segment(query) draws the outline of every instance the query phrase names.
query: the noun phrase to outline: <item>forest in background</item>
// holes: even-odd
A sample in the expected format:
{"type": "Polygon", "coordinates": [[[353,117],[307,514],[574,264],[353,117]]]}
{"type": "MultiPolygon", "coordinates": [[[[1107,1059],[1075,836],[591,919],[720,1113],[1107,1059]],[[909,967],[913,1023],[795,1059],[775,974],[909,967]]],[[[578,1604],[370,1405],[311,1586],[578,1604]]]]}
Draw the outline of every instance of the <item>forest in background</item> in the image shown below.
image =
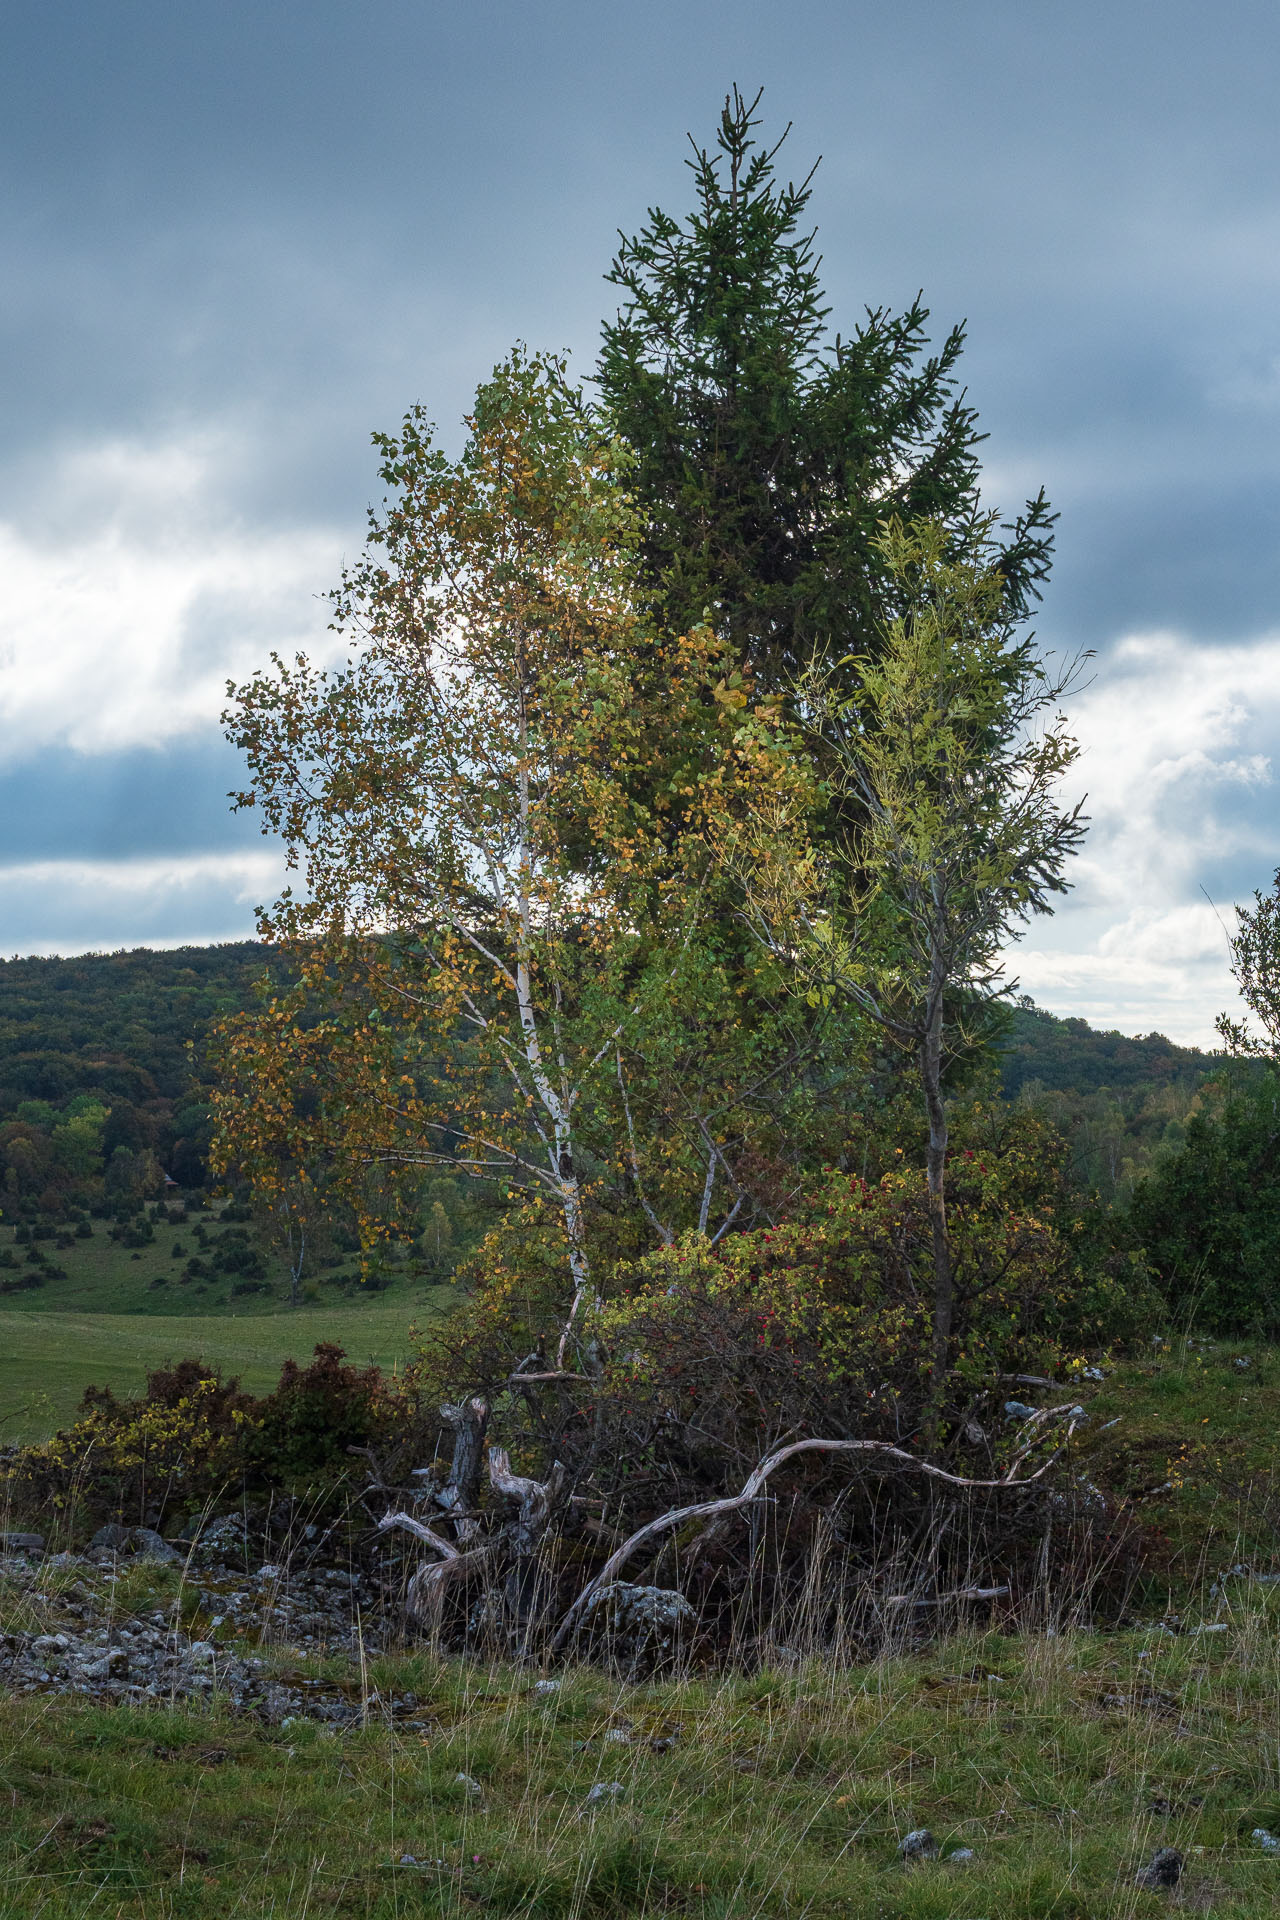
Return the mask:
{"type": "MultiPolygon", "coordinates": [[[[280,959],[261,941],[167,950],[137,949],[69,958],[17,957],[0,962],[0,1204],[11,1218],[37,1211],[52,1217],[104,1199],[155,1199],[168,1177],[190,1193],[209,1189],[210,1089],[204,1042],[215,1020],[253,1007],[255,983],[280,974],[280,959]]],[[[1180,1146],[1202,1082],[1222,1065],[1212,1054],[1176,1045],[1158,1033],[1135,1037],[1091,1028],[1083,1019],[1058,1017],[1024,1000],[1008,1008],[990,1057],[1004,1099],[1042,1106],[1067,1137],[1079,1175],[1108,1198],[1127,1191],[1160,1150],[1180,1146]]]]}
{"type": "MultiPolygon", "coordinates": [[[[81,1275],[91,1220],[104,1220],[124,1259],[142,1257],[153,1311],[173,1311],[169,1293],[156,1297],[151,1252],[174,1226],[185,1265],[171,1269],[175,1279],[192,1283],[180,1300],[184,1311],[225,1310],[227,1304],[266,1304],[287,1289],[272,1233],[240,1194],[221,1194],[208,1168],[210,1072],[205,1043],[213,1023],[253,1006],[256,986],[281,972],[264,943],[246,941],[199,947],[0,960],[0,1223],[12,1232],[0,1236],[0,1291],[21,1291],[27,1303],[45,1279],[77,1279],[72,1305],[85,1311],[100,1292],[104,1310],[135,1310],[138,1274],[93,1261],[81,1275]]],[[[355,1298],[382,1291],[399,1275],[433,1284],[446,1276],[487,1225],[493,1199],[484,1185],[441,1175],[426,1185],[417,1241],[395,1247],[392,1265],[361,1263],[359,1237],[347,1213],[335,1204],[305,1266],[306,1298],[315,1299],[317,1284],[340,1285],[355,1298]]],[[[43,1296],[40,1304],[64,1305],[60,1294],[43,1296]]]]}

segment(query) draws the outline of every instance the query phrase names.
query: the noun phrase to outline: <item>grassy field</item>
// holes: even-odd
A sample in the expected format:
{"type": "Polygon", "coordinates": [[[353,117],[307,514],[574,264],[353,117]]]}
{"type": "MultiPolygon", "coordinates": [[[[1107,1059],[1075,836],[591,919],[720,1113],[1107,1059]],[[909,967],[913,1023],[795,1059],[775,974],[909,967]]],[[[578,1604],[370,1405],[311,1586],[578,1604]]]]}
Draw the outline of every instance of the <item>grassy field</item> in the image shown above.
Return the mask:
{"type": "MultiPolygon", "coordinates": [[[[155,1225],[153,1242],[134,1249],[111,1237],[105,1223],[95,1221],[84,1239],[66,1229],[57,1240],[41,1240],[40,1249],[62,1272],[31,1288],[20,1283],[40,1271],[31,1264],[13,1226],[0,1222],[0,1261],[13,1263],[0,1265],[0,1315],[10,1311],[118,1313],[159,1317],[267,1313],[277,1310],[287,1298],[287,1286],[278,1261],[265,1277],[247,1281],[212,1269],[219,1248],[244,1228],[210,1207],[178,1225],[166,1219],[155,1225]],[[198,1278],[188,1278],[185,1272],[194,1255],[205,1270],[198,1278]]],[[[316,1302],[330,1303],[371,1297],[360,1283],[357,1260],[350,1257],[309,1278],[305,1291],[316,1302]]],[[[402,1300],[415,1301],[424,1290],[423,1277],[406,1269],[384,1275],[387,1289],[402,1300]]]]}
{"type": "MultiPolygon", "coordinates": [[[[1139,1603],[1145,1624],[1117,1632],[979,1633],[857,1668],[805,1664],[791,1671],[624,1686],[591,1669],[569,1670],[542,1693],[532,1672],[469,1667],[413,1649],[364,1662],[310,1655],[228,1624],[214,1629],[182,1567],[135,1563],[109,1579],[120,1612],[165,1619],[176,1606],[189,1628],[261,1656],[289,1686],[324,1677],[362,1709],[362,1723],[346,1731],[298,1720],[274,1729],[219,1706],[104,1707],[53,1695],[0,1699],[0,1915],[46,1920],[181,1920],[521,1916],[550,1920],[1121,1920],[1175,1910],[1257,1920],[1280,1907],[1280,1855],[1257,1844],[1255,1828],[1280,1834],[1280,1586],[1241,1575],[1208,1581],[1239,1560],[1267,1576],[1280,1564],[1276,1478],[1280,1353],[1248,1344],[1191,1342],[1128,1362],[1092,1388],[1079,1468],[1122,1494],[1177,1578],[1176,1615],[1154,1580],[1139,1603]],[[1184,1879],[1172,1897],[1140,1889],[1133,1874],[1164,1845],[1184,1854],[1184,1879]],[[929,1827],[941,1857],[908,1867],[897,1856],[903,1835],[929,1827]]],[[[242,1317],[80,1316],[84,1344],[107,1366],[142,1368],[145,1343],[227,1340],[226,1362],[264,1385],[286,1346],[325,1335],[390,1363],[408,1316],[387,1300],[242,1317]]],[[[61,1589],[86,1577],[76,1565],[42,1571],[38,1593],[0,1583],[0,1632],[55,1630],[61,1589]]],[[[51,1371],[76,1315],[9,1311],[0,1330],[32,1335],[32,1364],[51,1371]]]]}
{"type": "Polygon", "coordinates": [[[0,1439],[43,1438],[72,1417],[87,1384],[108,1385],[121,1396],[141,1390],[148,1369],[185,1356],[197,1356],[239,1376],[246,1388],[259,1393],[273,1387],[285,1358],[308,1359],[317,1341],[336,1341],[356,1363],[373,1362],[389,1369],[406,1358],[410,1325],[447,1309],[457,1294],[445,1287],[426,1291],[412,1301],[376,1296],[368,1301],[304,1306],[295,1311],[219,1316],[131,1316],[126,1314],[6,1311],[0,1318],[0,1439]]]}
{"type": "Polygon", "coordinates": [[[142,1248],[127,1249],[96,1221],[89,1237],[62,1236],[65,1244],[40,1243],[44,1252],[63,1272],[31,1290],[12,1285],[32,1270],[12,1226],[0,1224],[0,1251],[14,1263],[0,1268],[0,1279],[14,1290],[0,1292],[0,1440],[43,1438],[72,1417],[87,1384],[108,1385],[121,1396],[141,1390],[147,1370],[187,1355],[215,1363],[257,1393],[273,1387],[285,1358],[306,1360],[319,1340],[337,1342],[354,1361],[392,1367],[406,1357],[409,1328],[446,1312],[458,1296],[452,1285],[434,1285],[412,1272],[395,1272],[377,1292],[362,1287],[353,1260],[324,1272],[296,1310],[282,1306],[283,1282],[261,1282],[261,1291],[240,1291],[235,1276],[208,1271],[218,1244],[231,1229],[213,1208],[180,1225],[165,1221],[155,1227],[155,1240],[142,1248]],[[192,1255],[202,1258],[207,1276],[194,1281],[181,1276],[192,1255]]]}
{"type": "MultiPolygon", "coordinates": [[[[368,1718],[347,1733],[296,1721],[275,1731],[212,1709],[109,1709],[33,1696],[0,1704],[0,1783],[8,1830],[0,1845],[0,1912],[52,1920],[215,1920],[227,1916],[537,1916],[544,1920],[685,1914],[703,1920],[980,1920],[1101,1920],[1166,1912],[1169,1900],[1137,1888],[1133,1875],[1158,1846],[1177,1846],[1187,1863],[1174,1907],[1258,1920],[1280,1904],[1280,1860],[1251,1839],[1256,1827],[1280,1832],[1280,1616],[1263,1589],[1242,1585],[1204,1632],[970,1638],[867,1667],[624,1688],[586,1670],[539,1695],[531,1675],[449,1665],[412,1653],[346,1672],[368,1718]],[[935,1835],[942,1857],[910,1868],[896,1854],[902,1836],[923,1825],[935,1835]],[[391,1724],[378,1702],[411,1688],[413,1711],[391,1724]]],[[[321,1668],[277,1651],[274,1661],[294,1680],[321,1668]]]]}
{"type": "Polygon", "coordinates": [[[1222,1567],[1243,1560],[1260,1569],[1280,1565],[1280,1349],[1257,1343],[1191,1339],[1114,1367],[1103,1384],[1081,1394],[1091,1417],[1080,1437],[1079,1461],[1087,1475],[1125,1505],[1147,1532],[1147,1560],[1179,1589],[1192,1589],[1222,1567]]]}

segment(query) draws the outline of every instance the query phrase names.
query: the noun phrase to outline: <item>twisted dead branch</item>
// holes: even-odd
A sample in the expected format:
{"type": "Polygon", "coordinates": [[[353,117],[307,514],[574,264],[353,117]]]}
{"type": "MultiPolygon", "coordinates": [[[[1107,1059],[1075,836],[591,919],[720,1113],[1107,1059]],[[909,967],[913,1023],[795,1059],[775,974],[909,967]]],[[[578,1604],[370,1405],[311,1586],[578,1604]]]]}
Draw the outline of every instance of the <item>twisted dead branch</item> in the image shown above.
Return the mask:
{"type": "Polygon", "coordinates": [[[557,1461],[545,1483],[513,1474],[507,1450],[495,1446],[488,1449],[488,1475],[495,1493],[516,1505],[516,1513],[488,1540],[464,1550],[464,1543],[473,1539],[482,1522],[472,1510],[478,1493],[479,1445],[490,1411],[484,1401],[475,1398],[462,1407],[444,1406],[440,1413],[456,1434],[455,1454],[449,1480],[434,1496],[437,1505],[444,1507],[457,1531],[458,1544],[424,1521],[402,1509],[387,1512],[377,1523],[377,1531],[403,1530],[441,1556],[436,1562],[418,1568],[409,1581],[405,1607],[411,1619],[431,1625],[438,1617],[445,1588],[456,1576],[470,1572],[494,1560],[501,1552],[516,1560],[526,1560],[534,1553],[563,1491],[565,1470],[557,1461]]]}
{"type": "Polygon", "coordinates": [[[1021,1487],[1039,1480],[1059,1456],[1079,1423],[1079,1408],[1072,1406],[1039,1411],[1025,1425],[1034,1430],[1003,1475],[993,1479],[978,1479],[952,1473],[885,1441],[808,1438],[780,1448],[756,1466],[738,1494],[672,1509],[638,1528],[611,1556],[569,1607],[552,1641],[551,1650],[557,1652],[576,1630],[594,1595],[614,1580],[625,1565],[644,1544],[697,1518],[712,1519],[742,1509],[757,1499],[772,1474],[789,1459],[805,1453],[873,1454],[967,1491],[1021,1487]],[[1069,1422],[1062,1442],[1035,1471],[1019,1478],[1018,1469],[1026,1459],[1046,1422],[1064,1417],[1069,1422]]]}

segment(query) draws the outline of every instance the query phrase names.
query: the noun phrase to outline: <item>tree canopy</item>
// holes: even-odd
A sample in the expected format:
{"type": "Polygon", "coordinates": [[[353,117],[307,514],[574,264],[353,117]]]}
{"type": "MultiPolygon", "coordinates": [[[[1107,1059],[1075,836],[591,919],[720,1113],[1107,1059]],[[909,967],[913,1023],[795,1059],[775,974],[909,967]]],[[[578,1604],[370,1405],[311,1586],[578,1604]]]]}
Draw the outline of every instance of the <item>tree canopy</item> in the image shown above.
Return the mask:
{"type": "MultiPolygon", "coordinates": [[[[780,180],[775,164],[787,132],[771,146],[758,139],[760,94],[748,102],[735,88],[723,107],[715,148],[693,147],[694,209],[682,219],[655,208],[638,234],[623,237],[609,277],[625,296],[615,319],[606,325],[596,375],[603,421],[633,452],[631,484],[642,525],[642,568],[665,625],[678,632],[709,619],[768,690],[786,689],[814,656],[845,657],[873,652],[893,591],[875,539],[882,520],[927,518],[946,527],[954,558],[982,545],[978,421],[958,380],[965,328],[956,325],[931,349],[928,310],[919,297],[902,313],[871,306],[849,333],[832,332],[808,213],[814,169],[796,184],[780,180]]],[[[995,559],[1011,617],[1025,615],[1049,571],[1054,516],[1041,492],[1010,526],[995,559]]]]}

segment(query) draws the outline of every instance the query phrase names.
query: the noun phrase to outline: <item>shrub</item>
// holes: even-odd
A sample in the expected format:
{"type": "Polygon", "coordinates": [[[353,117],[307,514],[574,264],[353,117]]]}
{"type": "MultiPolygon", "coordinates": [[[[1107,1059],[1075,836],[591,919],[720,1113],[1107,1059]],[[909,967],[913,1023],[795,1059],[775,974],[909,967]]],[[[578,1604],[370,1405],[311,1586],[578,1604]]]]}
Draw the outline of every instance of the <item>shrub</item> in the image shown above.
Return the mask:
{"type": "MultiPolygon", "coordinates": [[[[529,1211],[517,1251],[510,1223],[486,1244],[475,1295],[425,1341],[417,1376],[421,1390],[456,1402],[477,1391],[492,1402],[491,1432],[511,1449],[517,1472],[545,1481],[558,1460],[583,1508],[603,1507],[612,1539],[662,1513],[737,1493],[752,1466],[776,1447],[803,1438],[884,1441],[981,1481],[1011,1463],[1019,1429],[1005,1417],[1009,1373],[1072,1375],[1088,1354],[1140,1331],[1157,1307],[1141,1253],[1124,1223],[1070,1187],[1065,1143],[1035,1113],[975,1105],[955,1112],[950,1211],[957,1305],[950,1367],[939,1405],[931,1375],[932,1248],[925,1177],[893,1148],[881,1173],[829,1169],[808,1184],[773,1226],[729,1236],[715,1248],[697,1234],[611,1269],[604,1306],[582,1328],[600,1371],[512,1394],[512,1372],[555,1368],[554,1249],[529,1211]]],[[[1082,1595],[1103,1579],[1121,1584],[1122,1565],[1105,1500],[1092,1493],[1083,1505],[1043,1484],[1012,1495],[946,1488],[878,1453],[804,1456],[787,1467],[756,1512],[676,1531],[643,1578],[680,1587],[697,1602],[699,1633],[727,1646],[745,1631],[789,1635],[788,1612],[806,1591],[834,1616],[854,1617],[879,1579],[908,1580],[907,1569],[924,1554],[931,1583],[996,1584],[1034,1566],[1045,1544],[1045,1500],[1056,1499],[1055,1570],[1082,1595]]],[[[567,1587],[599,1537],[571,1516],[555,1564],[567,1587]]]]}
{"type": "Polygon", "coordinates": [[[107,1513],[139,1523],[160,1518],[172,1505],[193,1506],[217,1497],[239,1475],[244,1429],[252,1416],[253,1402],[234,1379],[224,1381],[217,1370],[193,1359],[149,1373],[144,1394],[132,1401],[119,1401],[110,1389],[87,1388],[76,1424],[42,1445],[20,1450],[10,1467],[11,1493],[19,1508],[35,1503],[61,1510],[74,1503],[95,1518],[107,1513]]]}
{"type": "Polygon", "coordinates": [[[348,1466],[348,1448],[367,1446],[388,1438],[406,1411],[396,1394],[388,1390],[378,1367],[359,1368],[345,1363],[344,1349],[329,1342],[316,1345],[313,1360],[305,1369],[287,1359],[274,1392],[260,1403],[257,1426],[249,1447],[250,1458],[275,1479],[287,1481],[338,1465],[348,1466]]]}
{"type": "MultiPolygon", "coordinates": [[[[831,1171],[809,1188],[790,1218],[775,1228],[732,1237],[715,1250],[693,1237],[626,1270],[599,1326],[607,1354],[608,1420],[654,1429],[688,1418],[738,1456],[762,1452],[784,1435],[828,1433],[918,1443],[934,1398],[929,1362],[933,1262],[924,1176],[901,1165],[874,1182],[831,1171]]],[[[956,1306],[951,1370],[941,1411],[952,1454],[989,1459],[986,1427],[1005,1396],[1002,1373],[1057,1373],[1082,1351],[1134,1333],[1154,1302],[1139,1255],[1109,1239],[1100,1212],[1072,1195],[1064,1176],[1062,1143],[1033,1115],[989,1115],[979,1108],[963,1117],[951,1182],[950,1225],[955,1264],[956,1306]],[[976,1444],[965,1439],[975,1420],[984,1432],[976,1444]]]]}
{"type": "Polygon", "coordinates": [[[1189,1119],[1183,1149],[1165,1159],[1135,1190],[1130,1213],[1173,1312],[1208,1329],[1226,1333],[1252,1331],[1274,1338],[1280,1329],[1280,1293],[1275,1282],[1280,1269],[1280,1078],[1274,1073],[1259,1074],[1205,1088],[1202,1107],[1189,1119]]]}
{"type": "MultiPolygon", "coordinates": [[[[420,1440],[413,1397],[385,1382],[378,1369],[345,1366],[342,1348],[321,1344],[308,1368],[287,1361],[274,1391],[259,1399],[199,1360],[187,1359],[149,1374],[143,1395],[122,1401],[108,1389],[88,1388],[77,1421],[46,1443],[17,1450],[6,1465],[7,1492],[16,1512],[75,1509],[87,1522],[113,1515],[132,1523],[158,1524],[173,1510],[188,1512],[247,1492],[279,1488],[295,1492],[304,1481],[321,1493],[334,1489],[352,1468],[347,1448],[375,1443],[416,1447],[420,1440]]],[[[362,1481],[368,1471],[362,1461],[356,1471],[362,1481]]]]}

